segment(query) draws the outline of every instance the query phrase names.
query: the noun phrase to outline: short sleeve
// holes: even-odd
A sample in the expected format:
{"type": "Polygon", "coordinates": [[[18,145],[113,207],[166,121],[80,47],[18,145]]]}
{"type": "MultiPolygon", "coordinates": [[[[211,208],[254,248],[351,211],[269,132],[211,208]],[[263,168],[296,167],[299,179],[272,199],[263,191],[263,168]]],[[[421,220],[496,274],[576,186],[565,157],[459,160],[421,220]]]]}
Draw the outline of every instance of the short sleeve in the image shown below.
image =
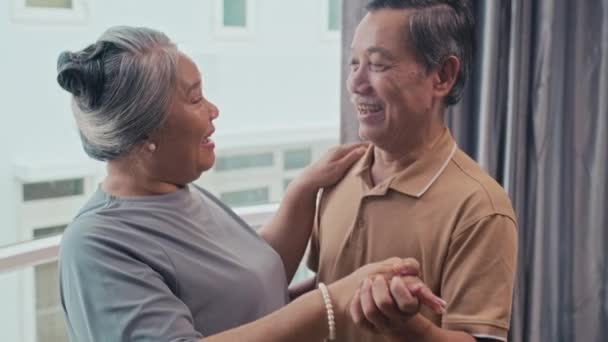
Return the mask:
{"type": "Polygon", "coordinates": [[[478,338],[487,338],[506,341],[510,322],[517,250],[517,231],[515,222],[508,216],[496,214],[482,218],[455,232],[450,245],[441,284],[441,295],[448,304],[447,313],[442,320],[442,327],[446,329],[464,331],[478,338]]]}
{"type": "Polygon", "coordinates": [[[189,342],[199,341],[203,335],[194,329],[192,316],[188,308],[170,289],[165,278],[149,264],[127,249],[119,242],[109,239],[100,233],[95,234],[87,227],[70,227],[64,236],[60,249],[60,287],[62,304],[65,313],[69,336],[71,341],[156,341],[189,342]]]}

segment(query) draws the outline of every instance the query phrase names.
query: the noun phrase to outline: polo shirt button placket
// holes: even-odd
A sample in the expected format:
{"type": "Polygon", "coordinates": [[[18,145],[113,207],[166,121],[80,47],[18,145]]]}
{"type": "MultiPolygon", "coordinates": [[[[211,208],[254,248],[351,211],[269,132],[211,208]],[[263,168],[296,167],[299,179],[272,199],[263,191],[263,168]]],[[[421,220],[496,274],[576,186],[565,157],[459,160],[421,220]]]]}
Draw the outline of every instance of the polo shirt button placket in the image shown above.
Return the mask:
{"type": "Polygon", "coordinates": [[[362,229],[365,225],[365,219],[361,216],[359,215],[357,219],[357,227],[358,229],[362,229]]]}

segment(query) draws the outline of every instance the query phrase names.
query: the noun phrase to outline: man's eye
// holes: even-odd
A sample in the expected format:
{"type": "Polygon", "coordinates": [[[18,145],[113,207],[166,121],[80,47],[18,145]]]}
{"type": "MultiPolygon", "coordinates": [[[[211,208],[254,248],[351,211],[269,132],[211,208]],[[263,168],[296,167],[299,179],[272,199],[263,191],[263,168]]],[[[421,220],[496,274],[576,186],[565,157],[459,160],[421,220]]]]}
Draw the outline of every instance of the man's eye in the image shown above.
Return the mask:
{"type": "Polygon", "coordinates": [[[356,71],[359,67],[359,63],[355,61],[351,61],[350,63],[350,67],[351,71],[356,71]]]}
{"type": "Polygon", "coordinates": [[[378,72],[385,71],[387,68],[387,66],[383,64],[375,63],[370,63],[370,70],[373,71],[378,72]]]}
{"type": "Polygon", "coordinates": [[[196,97],[198,98],[193,98],[191,101],[192,104],[196,104],[201,102],[202,101],[202,97],[196,97]]]}

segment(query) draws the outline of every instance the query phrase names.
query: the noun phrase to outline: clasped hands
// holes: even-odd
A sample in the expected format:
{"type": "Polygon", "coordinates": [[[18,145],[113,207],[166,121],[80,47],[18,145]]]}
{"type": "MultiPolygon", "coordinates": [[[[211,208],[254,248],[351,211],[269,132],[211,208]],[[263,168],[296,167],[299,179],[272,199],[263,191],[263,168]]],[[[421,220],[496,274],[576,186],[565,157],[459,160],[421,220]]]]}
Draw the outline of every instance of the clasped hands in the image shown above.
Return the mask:
{"type": "Polygon", "coordinates": [[[377,333],[389,336],[404,336],[407,332],[409,320],[417,315],[422,304],[438,314],[445,314],[446,302],[432,292],[420,279],[420,264],[414,259],[410,258],[406,259],[392,258],[381,263],[392,265],[392,269],[387,272],[373,274],[365,276],[361,281],[359,287],[355,290],[348,308],[348,313],[355,324],[359,327],[377,333]]]}

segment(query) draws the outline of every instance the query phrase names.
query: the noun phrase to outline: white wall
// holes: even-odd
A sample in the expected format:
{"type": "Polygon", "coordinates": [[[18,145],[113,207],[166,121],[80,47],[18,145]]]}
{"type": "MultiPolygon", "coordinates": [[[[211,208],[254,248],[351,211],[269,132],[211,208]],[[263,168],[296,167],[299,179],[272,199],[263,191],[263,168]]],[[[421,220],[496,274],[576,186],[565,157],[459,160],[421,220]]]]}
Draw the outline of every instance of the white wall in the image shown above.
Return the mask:
{"type": "MultiPolygon", "coordinates": [[[[214,30],[215,0],[186,0],[164,1],[140,0],[88,0],[88,18],[80,24],[17,21],[12,16],[12,5],[15,0],[0,0],[0,117],[3,129],[0,137],[0,246],[25,239],[18,230],[20,219],[16,198],[18,194],[14,165],[24,165],[32,169],[70,169],[69,165],[89,162],[82,150],[70,111],[68,94],[60,89],[55,80],[57,55],[64,50],[80,49],[91,43],[107,28],[113,25],[147,26],[164,31],[198,62],[203,75],[206,95],[219,106],[222,116],[216,121],[218,150],[222,151],[222,142],[232,146],[249,145],[253,139],[236,142],[230,140],[244,132],[246,136],[255,136],[257,132],[293,130],[299,128],[315,140],[315,131],[334,127],[337,139],[339,114],[340,41],[324,39],[322,29],[322,0],[255,0],[255,25],[253,34],[244,38],[220,38],[214,30]]],[[[24,340],[24,331],[33,327],[23,327],[21,285],[15,275],[0,275],[0,340],[20,341],[24,340]]],[[[93,168],[103,169],[101,164],[94,163],[93,168]]]]}

